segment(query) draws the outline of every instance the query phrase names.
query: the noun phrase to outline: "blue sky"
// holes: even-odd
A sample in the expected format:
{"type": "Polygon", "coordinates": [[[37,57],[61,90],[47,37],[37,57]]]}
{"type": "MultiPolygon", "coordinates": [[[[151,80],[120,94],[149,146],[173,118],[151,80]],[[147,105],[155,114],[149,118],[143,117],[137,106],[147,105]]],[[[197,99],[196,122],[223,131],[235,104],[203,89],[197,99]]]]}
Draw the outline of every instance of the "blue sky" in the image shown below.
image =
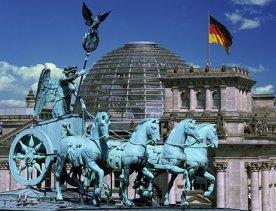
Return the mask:
{"type": "MultiPolygon", "coordinates": [[[[275,86],[276,73],[274,69],[276,65],[275,54],[276,44],[275,40],[276,34],[276,0],[195,0],[191,1],[177,0],[85,0],[86,4],[90,7],[93,12],[112,10],[111,14],[100,27],[100,43],[98,48],[90,57],[88,63],[89,67],[104,55],[128,42],[140,40],[153,41],[166,48],[178,54],[189,63],[200,66],[205,66],[207,59],[207,46],[208,12],[227,27],[233,36],[232,54],[227,56],[223,48],[217,45],[211,45],[212,66],[220,66],[224,64],[240,65],[249,69],[253,79],[257,81],[256,87],[264,87],[257,90],[262,92],[272,91],[275,86]]],[[[61,76],[61,68],[67,65],[77,65],[81,68],[84,57],[84,52],[81,46],[82,37],[87,30],[82,18],[81,11],[82,1],[72,0],[49,0],[45,1],[29,0],[24,1],[2,0],[0,4],[0,23],[1,29],[0,44],[1,48],[0,55],[0,106],[11,104],[16,105],[22,105],[26,92],[31,87],[35,88],[40,71],[46,64],[53,69],[53,76],[61,76]]]]}

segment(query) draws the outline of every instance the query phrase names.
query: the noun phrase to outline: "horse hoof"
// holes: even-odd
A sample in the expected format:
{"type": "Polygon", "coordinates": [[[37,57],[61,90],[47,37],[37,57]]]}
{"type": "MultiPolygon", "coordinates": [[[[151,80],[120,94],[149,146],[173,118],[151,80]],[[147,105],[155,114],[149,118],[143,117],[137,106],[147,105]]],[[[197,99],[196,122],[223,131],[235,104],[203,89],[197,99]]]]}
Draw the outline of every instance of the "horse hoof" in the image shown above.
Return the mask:
{"type": "Polygon", "coordinates": [[[99,206],[98,200],[94,199],[93,198],[92,203],[94,206],[99,206]]]}
{"type": "Polygon", "coordinates": [[[164,202],[164,206],[169,206],[170,205],[169,200],[165,200],[164,202]]]}
{"type": "Polygon", "coordinates": [[[208,197],[212,194],[208,191],[204,192],[204,197],[208,197]]]}
{"type": "Polygon", "coordinates": [[[62,201],[63,199],[62,195],[59,193],[57,193],[56,198],[57,201],[62,201]]]}
{"type": "Polygon", "coordinates": [[[181,206],[189,206],[190,205],[188,201],[186,200],[187,201],[182,201],[181,204],[181,206]]]}
{"type": "Polygon", "coordinates": [[[134,203],[128,200],[129,201],[125,201],[124,204],[125,206],[130,207],[134,207],[134,203]]]}

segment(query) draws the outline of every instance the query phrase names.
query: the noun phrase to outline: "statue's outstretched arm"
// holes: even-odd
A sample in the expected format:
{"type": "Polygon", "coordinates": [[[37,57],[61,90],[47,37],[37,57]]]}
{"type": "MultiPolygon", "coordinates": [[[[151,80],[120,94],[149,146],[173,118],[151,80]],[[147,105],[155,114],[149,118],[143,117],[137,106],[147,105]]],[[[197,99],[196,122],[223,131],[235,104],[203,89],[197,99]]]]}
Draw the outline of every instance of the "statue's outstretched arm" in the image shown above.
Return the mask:
{"type": "Polygon", "coordinates": [[[82,70],[68,77],[60,79],[61,82],[69,82],[73,81],[79,77],[87,73],[87,70],[85,69],[82,70]]]}

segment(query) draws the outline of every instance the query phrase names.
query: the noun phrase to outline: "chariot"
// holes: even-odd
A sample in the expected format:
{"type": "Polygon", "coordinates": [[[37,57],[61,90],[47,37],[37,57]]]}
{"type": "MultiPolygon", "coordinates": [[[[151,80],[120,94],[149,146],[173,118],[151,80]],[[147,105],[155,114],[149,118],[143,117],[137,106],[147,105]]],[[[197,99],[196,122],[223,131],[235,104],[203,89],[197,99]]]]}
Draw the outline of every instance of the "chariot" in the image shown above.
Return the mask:
{"type": "Polygon", "coordinates": [[[25,186],[34,186],[43,182],[46,176],[49,173],[57,155],[57,151],[59,146],[59,142],[62,138],[62,130],[64,125],[69,125],[73,133],[78,136],[82,136],[84,132],[84,124],[83,119],[80,115],[76,114],[70,114],[40,122],[34,125],[29,128],[24,130],[17,135],[11,145],[9,155],[9,164],[12,176],[16,181],[18,183],[25,186]]]}

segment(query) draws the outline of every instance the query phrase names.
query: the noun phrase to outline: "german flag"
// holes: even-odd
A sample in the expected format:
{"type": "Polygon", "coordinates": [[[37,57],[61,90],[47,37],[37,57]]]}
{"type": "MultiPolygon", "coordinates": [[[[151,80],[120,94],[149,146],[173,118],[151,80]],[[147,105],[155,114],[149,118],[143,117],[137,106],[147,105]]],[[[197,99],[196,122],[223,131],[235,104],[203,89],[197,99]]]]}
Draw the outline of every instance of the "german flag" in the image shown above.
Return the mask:
{"type": "Polygon", "coordinates": [[[216,43],[221,45],[225,47],[226,52],[229,56],[230,52],[230,47],[232,44],[232,36],[226,27],[211,16],[210,15],[209,22],[209,43],[216,43]]]}

